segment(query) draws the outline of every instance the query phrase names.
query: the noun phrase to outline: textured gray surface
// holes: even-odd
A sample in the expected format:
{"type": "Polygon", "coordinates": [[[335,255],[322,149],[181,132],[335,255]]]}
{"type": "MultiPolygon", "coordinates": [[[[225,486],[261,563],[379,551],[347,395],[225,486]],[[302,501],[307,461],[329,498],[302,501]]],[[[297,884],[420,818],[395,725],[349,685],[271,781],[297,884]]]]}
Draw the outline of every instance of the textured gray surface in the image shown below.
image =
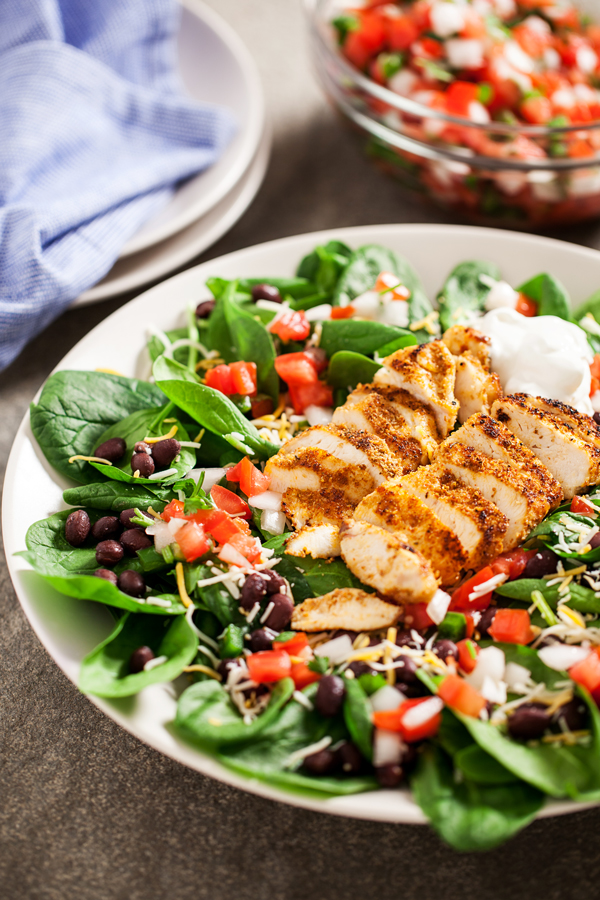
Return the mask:
{"type": "MultiPolygon", "coordinates": [[[[443,846],[428,829],[338,819],[259,799],[209,780],[155,753],[121,730],[81,696],[56,667],[32,633],[16,600],[4,561],[0,562],[0,896],[5,900],[163,900],[230,900],[299,900],[308,896],[323,900],[362,897],[452,900],[468,896],[522,900],[587,900],[598,895],[600,810],[535,824],[504,848],[483,856],[457,855],[443,846]]],[[[295,0],[211,0],[211,5],[235,26],[255,55],[261,69],[275,133],[273,159],[264,185],[248,214],[203,259],[280,236],[335,226],[404,221],[445,221],[439,213],[404,199],[392,185],[366,166],[323,101],[311,75],[304,43],[300,10],[295,0]]],[[[0,375],[0,478],[4,470],[13,436],[32,396],[59,360],[88,330],[130,298],[121,299],[67,313],[32,344],[7,372],[0,375]]],[[[558,236],[600,248],[600,227],[588,226],[558,236]]]]}

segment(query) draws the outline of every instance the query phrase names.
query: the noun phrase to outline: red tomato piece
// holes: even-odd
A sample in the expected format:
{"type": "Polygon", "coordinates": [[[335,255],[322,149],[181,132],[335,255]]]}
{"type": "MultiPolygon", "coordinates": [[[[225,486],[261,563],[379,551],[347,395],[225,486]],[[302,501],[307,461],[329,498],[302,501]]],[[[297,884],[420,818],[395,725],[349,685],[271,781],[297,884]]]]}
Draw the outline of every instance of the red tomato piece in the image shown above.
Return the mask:
{"type": "Polygon", "coordinates": [[[175,539],[181,550],[187,562],[191,562],[200,557],[209,551],[211,546],[203,528],[200,524],[194,521],[188,521],[177,533],[175,539]]]}
{"type": "Polygon", "coordinates": [[[224,544],[228,542],[233,536],[238,534],[249,535],[249,528],[246,521],[240,518],[232,518],[228,516],[218,524],[212,525],[210,533],[219,543],[224,544]]]}
{"type": "Polygon", "coordinates": [[[234,382],[230,366],[222,364],[206,371],[205,380],[206,385],[228,396],[236,393],[234,382]]]}
{"type": "Polygon", "coordinates": [[[486,705],[486,700],[471,685],[458,675],[450,674],[438,685],[438,696],[451,708],[465,715],[477,718],[482,710],[486,705]]]}
{"type": "Polygon", "coordinates": [[[251,497],[264,492],[268,489],[270,482],[270,477],[265,475],[255,466],[250,461],[246,456],[241,460],[240,479],[240,488],[246,496],[251,497]]]}
{"type": "Polygon", "coordinates": [[[534,555],[536,551],[529,551],[518,548],[514,550],[505,552],[495,559],[490,565],[495,574],[506,574],[510,580],[515,580],[521,576],[530,558],[534,555]]]}
{"type": "Polygon", "coordinates": [[[351,305],[344,306],[346,307],[336,306],[332,307],[330,315],[330,319],[337,320],[348,319],[355,315],[356,309],[351,305]]]}
{"type": "Polygon", "coordinates": [[[387,37],[390,50],[395,51],[407,51],[418,38],[420,34],[420,30],[412,19],[407,15],[400,15],[400,16],[388,18],[386,22],[387,37]]]}
{"type": "Polygon", "coordinates": [[[306,634],[298,631],[291,639],[284,641],[277,640],[274,642],[277,649],[284,649],[292,656],[298,656],[300,652],[309,646],[308,638],[306,634]]]}
{"type": "Polygon", "coordinates": [[[454,81],[449,87],[446,93],[446,109],[449,114],[459,117],[469,117],[469,108],[472,103],[478,101],[478,85],[470,82],[454,81]]]}
{"type": "Polygon", "coordinates": [[[248,362],[240,361],[231,363],[229,367],[233,382],[234,388],[234,393],[244,396],[251,396],[257,393],[257,365],[253,362],[248,362]]]}
{"type": "Polygon", "coordinates": [[[303,341],[310,335],[310,324],[306,317],[304,311],[299,311],[287,310],[276,317],[267,328],[271,333],[275,334],[285,343],[291,340],[298,341],[303,341]]]}
{"type": "Polygon", "coordinates": [[[161,515],[162,519],[167,522],[174,518],[178,518],[182,519],[186,518],[184,511],[184,502],[177,500],[171,500],[164,509],[161,515]]]}
{"type": "Polygon", "coordinates": [[[302,414],[307,407],[313,405],[327,407],[333,407],[333,392],[330,386],[320,381],[316,381],[314,384],[296,385],[290,385],[289,390],[290,398],[296,414],[302,414]]]}
{"type": "Polygon", "coordinates": [[[235,565],[242,568],[248,568],[248,559],[244,556],[228,542],[223,545],[219,550],[218,554],[218,558],[229,565],[235,565]]]}
{"type": "Polygon", "coordinates": [[[600,687],[600,656],[598,649],[594,649],[587,658],[576,664],[569,669],[569,675],[571,679],[585,688],[591,693],[595,693],[600,687]]]}
{"type": "Polygon", "coordinates": [[[465,613],[466,627],[466,638],[470,638],[473,636],[475,629],[475,624],[474,617],[467,613],[465,613]]]}
{"type": "Polygon", "coordinates": [[[287,652],[283,650],[272,650],[270,651],[262,651],[249,655],[246,659],[246,661],[251,679],[258,684],[276,682],[291,675],[292,666],[290,658],[287,652]]]}
{"type": "Polygon", "coordinates": [[[214,485],[210,491],[210,495],[217,508],[222,510],[233,516],[240,516],[244,518],[250,519],[252,515],[251,511],[247,503],[243,499],[233,492],[219,485],[214,485]]]}
{"type": "Polygon", "coordinates": [[[441,723],[441,716],[439,712],[434,712],[423,721],[416,723],[411,723],[411,711],[425,703],[432,701],[432,696],[404,701],[397,709],[374,712],[372,718],[373,723],[376,727],[399,733],[407,743],[417,742],[434,736],[437,732],[441,723]]]}
{"type": "Polygon", "coordinates": [[[267,415],[271,415],[274,410],[274,405],[272,400],[268,396],[263,398],[258,398],[253,400],[251,404],[251,413],[252,419],[259,419],[267,415]]]}
{"type": "Polygon", "coordinates": [[[277,373],[286,383],[295,385],[304,384],[312,384],[318,381],[318,377],[317,370],[311,358],[304,352],[279,355],[275,360],[275,368],[277,373]]]}
{"type": "Polygon", "coordinates": [[[574,496],[571,503],[570,511],[577,514],[595,516],[599,512],[592,502],[583,497],[574,496]]]}
{"type": "Polygon", "coordinates": [[[429,627],[434,623],[427,613],[426,609],[428,604],[424,603],[417,603],[406,607],[404,621],[406,628],[410,629],[414,629],[418,631],[423,630],[429,627]]]}
{"type": "Polygon", "coordinates": [[[202,525],[204,530],[212,534],[212,529],[225,521],[229,520],[229,516],[225,511],[218,509],[211,509],[207,510],[199,510],[188,517],[191,521],[195,521],[202,525]]]}
{"type": "Polygon", "coordinates": [[[291,676],[294,681],[295,686],[297,690],[301,690],[310,684],[320,680],[322,676],[318,673],[311,670],[305,662],[292,663],[291,672],[291,676]]]}
{"type": "Polygon", "coordinates": [[[391,299],[405,301],[409,299],[411,295],[410,290],[400,282],[399,278],[394,273],[382,271],[378,276],[374,288],[376,292],[381,293],[386,292],[391,294],[391,299]]]}
{"type": "Polygon", "coordinates": [[[533,300],[522,293],[520,293],[517,299],[516,306],[515,308],[517,312],[526,317],[536,317],[538,309],[538,304],[533,300]]]}
{"type": "Polygon", "coordinates": [[[548,122],[554,117],[554,113],[552,105],[549,99],[543,96],[534,96],[526,98],[521,104],[520,109],[521,114],[528,123],[542,125],[548,122]]]}
{"type": "Polygon", "coordinates": [[[459,652],[459,667],[467,674],[471,673],[475,668],[480,648],[475,642],[469,639],[463,639],[456,644],[459,652]]]}
{"type": "Polygon", "coordinates": [[[232,547],[250,562],[254,562],[260,557],[261,551],[261,545],[259,540],[250,536],[251,535],[238,532],[230,537],[227,541],[228,545],[232,547]]]}
{"type": "Polygon", "coordinates": [[[323,349],[316,347],[308,347],[304,352],[304,354],[309,360],[315,368],[318,374],[321,374],[328,366],[327,355],[323,349]]]}
{"type": "Polygon", "coordinates": [[[226,470],[226,479],[231,482],[238,483],[240,479],[241,469],[241,461],[235,465],[231,467],[226,470]]]}
{"type": "Polygon", "coordinates": [[[593,362],[590,364],[590,368],[592,376],[600,380],[600,354],[595,354],[593,362]]]}
{"type": "Polygon", "coordinates": [[[534,636],[531,626],[530,617],[527,610],[517,609],[506,609],[502,608],[497,610],[492,625],[488,630],[495,641],[509,643],[525,645],[529,643],[533,640],[534,636]]]}
{"type": "Polygon", "coordinates": [[[495,573],[491,566],[487,566],[478,573],[467,581],[455,591],[452,597],[449,609],[452,611],[484,611],[489,605],[492,598],[492,591],[472,598],[469,597],[476,587],[494,577],[495,573]]]}

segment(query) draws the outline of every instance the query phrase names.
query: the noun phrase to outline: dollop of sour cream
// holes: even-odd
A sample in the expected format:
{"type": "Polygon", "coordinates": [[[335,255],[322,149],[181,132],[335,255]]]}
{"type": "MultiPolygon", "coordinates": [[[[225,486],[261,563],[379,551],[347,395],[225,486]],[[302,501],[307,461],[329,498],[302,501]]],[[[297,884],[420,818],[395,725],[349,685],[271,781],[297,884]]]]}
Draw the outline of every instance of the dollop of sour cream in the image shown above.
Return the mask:
{"type": "Polygon", "coordinates": [[[505,394],[521,392],[561,401],[588,415],[594,414],[589,396],[591,384],[590,364],[594,357],[584,331],[575,325],[555,316],[526,317],[507,307],[492,309],[477,321],[476,328],[491,338],[491,362],[493,371],[498,373],[505,394]]]}

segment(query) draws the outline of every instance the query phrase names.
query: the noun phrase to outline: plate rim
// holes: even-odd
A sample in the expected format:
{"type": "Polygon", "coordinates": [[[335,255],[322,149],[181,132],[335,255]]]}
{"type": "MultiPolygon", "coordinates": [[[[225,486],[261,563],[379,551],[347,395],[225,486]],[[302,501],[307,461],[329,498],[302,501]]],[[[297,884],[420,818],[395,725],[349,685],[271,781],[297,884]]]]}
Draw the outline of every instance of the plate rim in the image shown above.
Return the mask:
{"type": "MultiPolygon", "coordinates": [[[[390,815],[385,805],[380,816],[372,809],[363,809],[360,798],[384,797],[398,792],[381,791],[327,799],[317,799],[263,783],[237,774],[198,748],[193,748],[193,756],[190,761],[189,748],[194,746],[182,741],[166,748],[152,735],[140,734],[140,730],[131,726],[124,715],[105,699],[85,694],[89,700],[129,733],[159,752],[202,774],[252,794],[312,811],[371,821],[423,824],[427,821],[408,792],[403,793],[408,804],[401,807],[400,815],[390,815]]],[[[403,223],[336,228],[298,234],[263,242],[222,255],[177,274],[142,293],[114,312],[82,337],[49,374],[69,367],[68,360],[91,335],[130,304],[141,303],[146,296],[164,288],[165,283],[175,287],[178,280],[192,277],[205,267],[240,260],[260,248],[267,249],[293,245],[309,238],[315,242],[335,238],[352,240],[353,234],[377,233],[382,241],[381,232],[397,234],[416,231],[424,236],[436,231],[456,234],[468,238],[469,234],[484,233],[500,240],[528,243],[542,243],[550,249],[554,246],[567,246],[573,254],[583,256],[600,265],[600,251],[569,242],[546,237],[472,226],[418,223],[403,223]]],[[[6,558],[7,566],[19,604],[34,632],[55,663],[77,688],[75,680],[56,659],[47,646],[28,607],[27,592],[19,582],[18,574],[24,567],[17,568],[14,557],[7,552],[12,539],[7,540],[10,490],[22,442],[28,438],[29,414],[27,410],[20,424],[11,447],[5,475],[2,508],[2,525],[7,548],[6,558]]],[[[536,818],[543,818],[574,813],[595,807],[599,803],[549,799],[536,818]]],[[[42,384],[34,399],[40,395],[42,384]]]]}

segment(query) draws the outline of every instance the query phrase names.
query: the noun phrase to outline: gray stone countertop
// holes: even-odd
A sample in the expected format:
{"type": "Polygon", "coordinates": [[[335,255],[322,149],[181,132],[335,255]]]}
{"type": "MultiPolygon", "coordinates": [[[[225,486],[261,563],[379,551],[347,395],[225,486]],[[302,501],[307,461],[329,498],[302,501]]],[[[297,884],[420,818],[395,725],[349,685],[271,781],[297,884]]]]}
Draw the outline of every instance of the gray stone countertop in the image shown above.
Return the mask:
{"type": "MultiPolygon", "coordinates": [[[[211,780],[159,755],[120,729],[81,695],[59,670],[33,634],[17,602],[3,557],[0,561],[0,892],[3,900],[273,900],[348,900],[352,898],[423,900],[478,898],[482,900],[587,900],[598,896],[600,871],[600,809],[536,823],[501,849],[482,855],[459,855],[445,847],[428,828],[375,823],[328,816],[261,799],[211,780]]],[[[408,199],[367,164],[323,99],[311,73],[299,0],[209,0],[210,5],[234,26],[253,53],[261,71],[274,133],[273,155],[265,182],[251,208],[231,231],[195,263],[265,240],[319,229],[374,223],[452,221],[440,212],[408,199]]],[[[33,395],[66,352],[95,325],[130,299],[131,295],[66,313],[38,337],[0,378],[0,478],[4,470],[13,437],[33,395]]],[[[600,225],[591,225],[559,233],[560,238],[600,248],[600,225]]]]}

